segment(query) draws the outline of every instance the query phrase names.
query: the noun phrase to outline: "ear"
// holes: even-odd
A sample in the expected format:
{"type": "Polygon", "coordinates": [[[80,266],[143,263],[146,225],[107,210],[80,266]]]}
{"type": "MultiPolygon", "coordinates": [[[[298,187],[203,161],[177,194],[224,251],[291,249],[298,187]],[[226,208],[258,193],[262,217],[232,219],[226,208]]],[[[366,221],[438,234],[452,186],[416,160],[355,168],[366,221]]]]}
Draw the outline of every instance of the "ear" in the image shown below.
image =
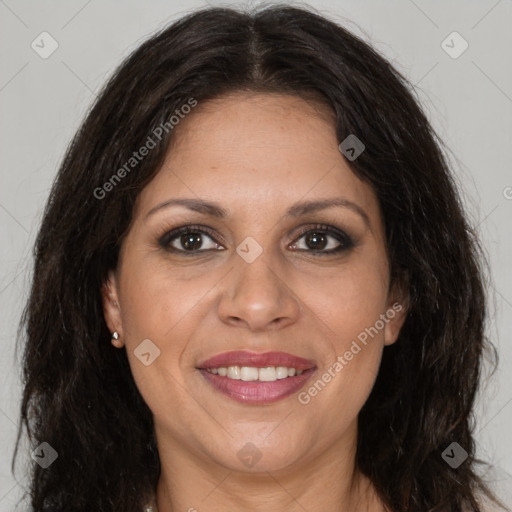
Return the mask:
{"type": "Polygon", "coordinates": [[[388,296],[387,308],[385,313],[386,319],[384,331],[385,346],[391,345],[396,342],[401,329],[403,325],[409,309],[409,303],[408,280],[405,275],[396,278],[388,296]]]}
{"type": "Polygon", "coordinates": [[[121,312],[119,304],[117,279],[114,271],[110,270],[108,274],[107,280],[103,283],[101,291],[103,310],[106,323],[111,333],[118,332],[119,336],[118,340],[112,339],[112,344],[118,348],[120,348],[124,345],[122,341],[123,337],[121,316],[121,312]]]}

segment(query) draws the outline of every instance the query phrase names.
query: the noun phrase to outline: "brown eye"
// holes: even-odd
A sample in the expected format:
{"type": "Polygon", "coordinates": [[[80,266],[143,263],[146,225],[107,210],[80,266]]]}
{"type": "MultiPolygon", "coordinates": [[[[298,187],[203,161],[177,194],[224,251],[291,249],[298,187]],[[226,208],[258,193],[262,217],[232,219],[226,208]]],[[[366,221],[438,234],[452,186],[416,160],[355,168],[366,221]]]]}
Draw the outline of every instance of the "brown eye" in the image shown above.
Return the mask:
{"type": "Polygon", "coordinates": [[[356,245],[346,233],[329,226],[322,225],[317,227],[303,231],[297,240],[292,246],[294,250],[317,253],[320,255],[337,253],[348,250],[356,245]]]}
{"type": "Polygon", "coordinates": [[[159,239],[159,245],[165,249],[172,252],[192,253],[199,252],[204,252],[210,250],[218,250],[223,247],[216,242],[211,233],[205,227],[183,226],[167,233],[159,239]]]}
{"type": "Polygon", "coordinates": [[[320,250],[325,249],[328,244],[328,236],[322,233],[315,232],[311,232],[305,235],[305,242],[308,248],[315,250],[320,250]]]}
{"type": "Polygon", "coordinates": [[[198,233],[188,233],[186,234],[182,234],[179,239],[181,246],[187,250],[195,250],[200,249],[203,243],[202,240],[202,235],[198,233]]]}

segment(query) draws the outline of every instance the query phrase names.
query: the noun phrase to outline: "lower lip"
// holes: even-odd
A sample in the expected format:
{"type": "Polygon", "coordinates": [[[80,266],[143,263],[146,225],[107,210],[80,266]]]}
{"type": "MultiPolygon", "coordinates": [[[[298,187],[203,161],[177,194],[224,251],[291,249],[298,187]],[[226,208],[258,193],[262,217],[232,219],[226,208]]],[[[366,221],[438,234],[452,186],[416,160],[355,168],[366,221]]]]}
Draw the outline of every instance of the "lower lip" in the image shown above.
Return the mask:
{"type": "Polygon", "coordinates": [[[211,373],[204,369],[199,370],[210,385],[225,395],[239,402],[250,404],[264,405],[276,402],[285,398],[297,392],[314,373],[314,369],[305,370],[301,375],[269,382],[255,381],[245,381],[232,379],[211,373]]]}

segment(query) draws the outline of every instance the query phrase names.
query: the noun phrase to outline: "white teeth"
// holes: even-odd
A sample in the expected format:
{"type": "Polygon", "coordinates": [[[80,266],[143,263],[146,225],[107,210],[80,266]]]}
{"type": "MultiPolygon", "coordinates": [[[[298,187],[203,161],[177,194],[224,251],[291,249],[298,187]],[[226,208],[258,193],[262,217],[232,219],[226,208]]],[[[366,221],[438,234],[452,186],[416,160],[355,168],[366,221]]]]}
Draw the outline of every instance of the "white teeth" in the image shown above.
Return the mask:
{"type": "Polygon", "coordinates": [[[288,371],[287,367],[286,367],[281,366],[276,368],[276,375],[277,379],[281,379],[289,377],[288,376],[288,371]]]}
{"type": "Polygon", "coordinates": [[[253,381],[258,380],[259,375],[258,368],[252,367],[241,367],[240,373],[241,377],[241,380],[246,381],[253,381]]]}
{"type": "Polygon", "coordinates": [[[304,370],[297,370],[294,368],[281,366],[275,367],[267,367],[261,368],[242,366],[230,366],[228,367],[223,367],[207,369],[209,373],[217,374],[220,376],[236,380],[270,382],[302,374],[304,370]]]}
{"type": "Polygon", "coordinates": [[[259,380],[262,381],[273,381],[277,380],[276,369],[275,367],[268,367],[266,368],[260,368],[259,371],[259,380]]]}
{"type": "Polygon", "coordinates": [[[227,370],[227,376],[232,379],[239,380],[241,379],[240,372],[240,367],[238,366],[229,366],[227,370]]]}

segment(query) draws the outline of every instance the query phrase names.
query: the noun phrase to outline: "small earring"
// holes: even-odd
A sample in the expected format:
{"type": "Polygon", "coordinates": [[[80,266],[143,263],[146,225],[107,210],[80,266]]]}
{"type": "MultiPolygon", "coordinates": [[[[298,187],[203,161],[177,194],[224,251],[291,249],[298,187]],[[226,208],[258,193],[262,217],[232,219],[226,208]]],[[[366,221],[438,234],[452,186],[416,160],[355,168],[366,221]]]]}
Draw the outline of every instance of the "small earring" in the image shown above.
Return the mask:
{"type": "Polygon", "coordinates": [[[116,331],[113,333],[112,334],[111,341],[113,345],[117,348],[121,348],[122,347],[122,343],[119,340],[120,337],[118,332],[116,331]]]}

